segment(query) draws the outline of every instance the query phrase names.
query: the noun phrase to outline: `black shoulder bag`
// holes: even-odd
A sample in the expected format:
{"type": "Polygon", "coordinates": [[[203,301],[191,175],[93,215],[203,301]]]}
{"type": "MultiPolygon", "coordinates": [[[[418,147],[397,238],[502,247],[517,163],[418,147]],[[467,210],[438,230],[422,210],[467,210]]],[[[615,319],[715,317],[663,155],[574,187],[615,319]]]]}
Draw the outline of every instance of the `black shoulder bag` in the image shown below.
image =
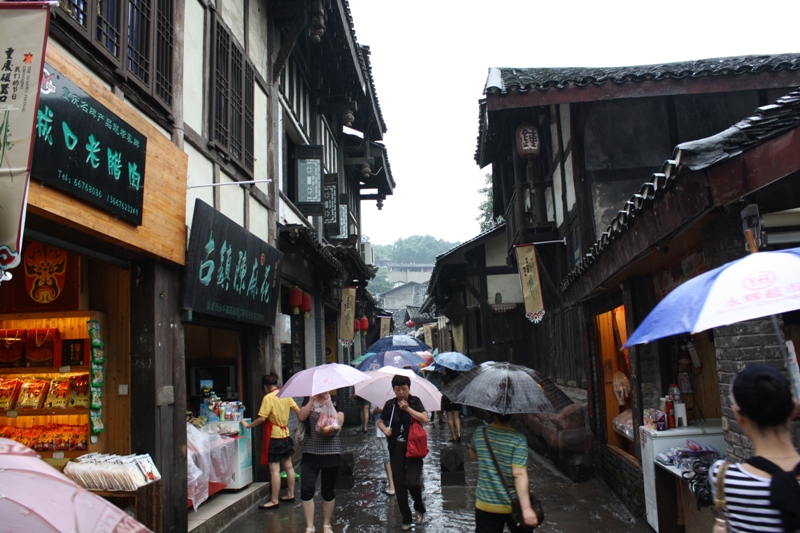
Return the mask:
{"type": "Polygon", "coordinates": [[[542,507],[541,501],[534,497],[534,493],[530,491],[529,496],[532,508],[538,519],[538,525],[532,528],[525,525],[520,502],[518,498],[512,497],[501,470],[494,454],[487,435],[486,426],[483,429],[483,437],[493,462],[511,502],[512,510],[512,517],[517,527],[525,531],[532,531],[544,522],[545,516],[542,507]]]}

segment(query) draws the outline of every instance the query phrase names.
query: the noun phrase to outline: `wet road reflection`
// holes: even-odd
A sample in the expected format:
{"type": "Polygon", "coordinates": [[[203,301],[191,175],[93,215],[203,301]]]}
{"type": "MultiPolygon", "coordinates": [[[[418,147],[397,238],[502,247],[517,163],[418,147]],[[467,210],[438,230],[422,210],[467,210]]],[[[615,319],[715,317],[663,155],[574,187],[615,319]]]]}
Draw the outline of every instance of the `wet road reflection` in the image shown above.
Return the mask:
{"type": "MultiPolygon", "coordinates": [[[[599,478],[577,485],[557,471],[547,462],[531,452],[529,470],[533,489],[542,501],[547,516],[545,524],[536,530],[545,533],[652,533],[644,520],[635,519],[599,478]]],[[[394,497],[385,493],[387,484],[379,446],[373,430],[363,434],[359,427],[346,427],[341,437],[344,449],[353,453],[355,460],[354,473],[355,485],[351,491],[337,489],[337,502],[332,531],[338,533],[379,533],[400,531],[400,514],[394,497]]],[[[467,447],[474,431],[484,423],[475,417],[466,417],[462,426],[465,457],[465,486],[441,486],[440,450],[456,444],[448,443],[449,433],[446,425],[439,425],[438,419],[428,427],[430,452],[424,463],[424,496],[427,509],[425,524],[414,527],[414,531],[430,533],[447,532],[465,533],[474,531],[474,502],[477,464],[468,458],[467,447]]],[[[296,503],[282,505],[276,510],[264,511],[254,508],[226,529],[224,533],[290,533],[306,531],[301,511],[298,485],[296,503]]],[[[317,494],[315,526],[317,533],[321,533],[321,501],[317,494]]]]}

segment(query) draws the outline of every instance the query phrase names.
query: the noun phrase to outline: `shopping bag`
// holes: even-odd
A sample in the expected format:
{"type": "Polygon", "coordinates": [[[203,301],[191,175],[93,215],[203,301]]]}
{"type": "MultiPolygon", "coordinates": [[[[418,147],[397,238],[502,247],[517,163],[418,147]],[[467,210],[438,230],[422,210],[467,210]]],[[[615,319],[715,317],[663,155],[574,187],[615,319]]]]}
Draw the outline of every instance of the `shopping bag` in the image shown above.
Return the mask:
{"type": "Polygon", "coordinates": [[[412,420],[408,432],[406,452],[406,458],[412,459],[423,458],[428,454],[427,433],[420,423],[413,419],[412,420]]]}
{"type": "Polygon", "coordinates": [[[58,328],[46,328],[44,329],[28,329],[26,337],[25,362],[25,366],[30,367],[49,367],[60,366],[61,358],[61,340],[58,328]]]}
{"type": "Polygon", "coordinates": [[[328,399],[323,405],[318,421],[315,427],[318,432],[324,436],[332,436],[338,434],[340,427],[338,419],[338,415],[330,399],[328,399]]]}
{"type": "Polygon", "coordinates": [[[26,329],[0,329],[0,367],[18,367],[22,366],[24,348],[26,344],[26,329]]]}

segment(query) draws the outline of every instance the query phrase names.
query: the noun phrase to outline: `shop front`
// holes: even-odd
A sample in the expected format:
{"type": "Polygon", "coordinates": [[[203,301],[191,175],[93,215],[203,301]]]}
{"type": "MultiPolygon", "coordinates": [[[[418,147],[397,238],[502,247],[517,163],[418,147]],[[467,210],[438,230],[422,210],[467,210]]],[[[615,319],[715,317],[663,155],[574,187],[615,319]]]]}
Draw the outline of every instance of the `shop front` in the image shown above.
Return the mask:
{"type": "MultiPolygon", "coordinates": [[[[52,43],[47,50],[36,125],[32,169],[19,265],[9,270],[13,278],[0,284],[0,382],[0,433],[35,448],[43,458],[57,467],[91,452],[121,455],[149,454],[162,476],[151,495],[160,505],[136,517],[152,529],[160,532],[165,517],[175,519],[169,498],[185,489],[172,481],[180,463],[175,457],[180,441],[174,442],[169,419],[175,407],[162,390],[177,388],[171,372],[156,372],[153,350],[168,337],[158,337],[169,324],[157,331],[152,328],[153,322],[135,319],[154,315],[157,308],[169,308],[168,292],[145,292],[147,272],[158,271],[177,282],[176,270],[184,261],[184,205],[187,157],[169,139],[133,108],[107,90],[52,43]]],[[[171,365],[169,357],[158,362],[171,365]]]]}
{"type": "Polygon", "coordinates": [[[260,450],[260,432],[242,431],[238,421],[242,419],[255,419],[262,395],[261,376],[268,372],[268,341],[275,323],[280,296],[280,282],[284,257],[282,253],[198,198],[194,207],[182,301],[185,347],[186,412],[191,412],[190,422],[186,424],[189,460],[187,504],[195,508],[221,489],[242,489],[257,477],[254,467],[253,438],[259,439],[256,448],[260,450]]]}

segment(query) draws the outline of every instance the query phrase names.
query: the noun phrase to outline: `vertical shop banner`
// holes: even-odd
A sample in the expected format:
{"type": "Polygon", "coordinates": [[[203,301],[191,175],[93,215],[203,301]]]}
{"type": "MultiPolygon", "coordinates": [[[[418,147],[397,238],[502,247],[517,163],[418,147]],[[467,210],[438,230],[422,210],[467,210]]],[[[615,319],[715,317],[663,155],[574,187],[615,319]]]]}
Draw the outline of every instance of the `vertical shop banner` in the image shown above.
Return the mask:
{"type": "Polygon", "coordinates": [[[423,324],[424,341],[428,346],[433,347],[434,345],[433,341],[432,328],[432,324],[423,324]]]}
{"type": "Polygon", "coordinates": [[[356,287],[349,286],[342,289],[339,328],[340,330],[339,341],[342,346],[349,346],[353,344],[354,336],[355,305],[356,295],[356,287]]]}
{"type": "Polygon", "coordinates": [[[20,263],[23,231],[26,213],[27,197],[39,97],[50,16],[49,3],[35,2],[0,3],[0,275],[20,263]]]}
{"type": "Polygon", "coordinates": [[[455,324],[456,323],[451,323],[452,334],[453,350],[460,353],[464,353],[465,349],[464,336],[464,328],[463,323],[455,324]]]}
{"type": "Polygon", "coordinates": [[[380,318],[380,338],[390,335],[391,331],[391,323],[392,317],[382,316],[378,318],[380,318]]]}
{"type": "Polygon", "coordinates": [[[533,323],[540,323],[545,315],[535,247],[533,243],[531,244],[516,245],[516,253],[521,284],[526,314],[525,316],[533,323]]]}

